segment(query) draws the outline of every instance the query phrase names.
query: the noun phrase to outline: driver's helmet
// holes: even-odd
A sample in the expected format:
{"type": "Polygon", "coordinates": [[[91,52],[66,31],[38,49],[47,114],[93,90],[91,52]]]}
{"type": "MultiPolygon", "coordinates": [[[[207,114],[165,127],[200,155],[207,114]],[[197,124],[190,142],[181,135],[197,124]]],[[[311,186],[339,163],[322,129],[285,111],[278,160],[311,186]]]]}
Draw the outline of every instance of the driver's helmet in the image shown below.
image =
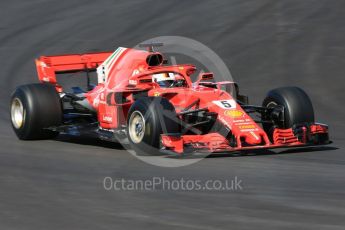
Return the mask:
{"type": "Polygon", "coordinates": [[[176,78],[174,73],[160,73],[156,74],[153,74],[153,82],[157,83],[160,87],[164,88],[168,88],[173,86],[175,81],[176,81],[176,78]]]}

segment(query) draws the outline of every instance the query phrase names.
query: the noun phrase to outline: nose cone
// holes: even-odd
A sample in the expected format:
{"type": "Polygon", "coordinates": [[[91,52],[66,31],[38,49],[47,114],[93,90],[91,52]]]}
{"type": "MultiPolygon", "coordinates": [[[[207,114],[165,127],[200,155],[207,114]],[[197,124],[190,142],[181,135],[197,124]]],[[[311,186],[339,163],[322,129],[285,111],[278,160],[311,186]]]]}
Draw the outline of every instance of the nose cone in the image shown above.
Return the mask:
{"type": "Polygon", "coordinates": [[[254,132],[248,132],[245,138],[245,142],[250,145],[257,145],[261,143],[262,142],[262,138],[261,135],[258,134],[254,132]]]}

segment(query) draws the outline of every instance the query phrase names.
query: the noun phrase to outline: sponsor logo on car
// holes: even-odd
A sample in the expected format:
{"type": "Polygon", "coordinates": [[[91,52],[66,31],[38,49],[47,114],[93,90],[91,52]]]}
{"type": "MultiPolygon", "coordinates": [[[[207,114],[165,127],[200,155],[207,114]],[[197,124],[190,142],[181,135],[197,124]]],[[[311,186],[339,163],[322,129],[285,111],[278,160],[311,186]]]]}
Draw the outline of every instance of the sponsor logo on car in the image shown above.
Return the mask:
{"type": "Polygon", "coordinates": [[[253,124],[249,124],[251,125],[239,125],[238,127],[241,129],[253,129],[257,127],[253,124]]]}
{"type": "Polygon", "coordinates": [[[135,80],[129,80],[129,84],[132,85],[137,85],[137,81],[135,80]]]}
{"type": "Polygon", "coordinates": [[[111,116],[103,115],[102,120],[105,122],[109,122],[110,124],[113,120],[111,116]]]}
{"type": "Polygon", "coordinates": [[[233,118],[237,118],[243,116],[244,114],[242,111],[238,110],[226,110],[224,113],[225,115],[233,118]]]}

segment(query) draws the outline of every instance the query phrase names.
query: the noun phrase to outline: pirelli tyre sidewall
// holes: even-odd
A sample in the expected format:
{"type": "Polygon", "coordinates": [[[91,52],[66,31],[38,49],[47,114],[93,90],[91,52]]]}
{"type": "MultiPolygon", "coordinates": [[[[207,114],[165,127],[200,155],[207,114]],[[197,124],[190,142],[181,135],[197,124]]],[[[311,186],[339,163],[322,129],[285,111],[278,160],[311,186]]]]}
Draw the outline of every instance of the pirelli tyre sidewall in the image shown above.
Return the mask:
{"type": "Polygon", "coordinates": [[[127,118],[127,134],[130,145],[137,155],[160,155],[159,150],[161,146],[161,134],[166,133],[179,133],[179,126],[175,109],[173,105],[166,98],[158,97],[144,97],[135,101],[129,110],[127,118]]]}
{"type": "Polygon", "coordinates": [[[10,109],[12,126],[19,139],[26,140],[46,139],[55,137],[58,133],[47,129],[47,128],[60,125],[62,122],[63,115],[61,102],[60,98],[53,85],[49,84],[43,84],[40,83],[36,84],[31,84],[20,86],[14,91],[11,98],[10,109]]]}
{"type": "Polygon", "coordinates": [[[283,128],[290,128],[294,125],[299,124],[306,122],[314,122],[314,112],[311,100],[305,92],[301,89],[297,87],[282,87],[269,91],[266,97],[263,102],[263,107],[273,107],[277,105],[284,106],[284,123],[276,122],[272,125],[273,124],[263,124],[264,130],[271,136],[274,127],[283,128]]]}

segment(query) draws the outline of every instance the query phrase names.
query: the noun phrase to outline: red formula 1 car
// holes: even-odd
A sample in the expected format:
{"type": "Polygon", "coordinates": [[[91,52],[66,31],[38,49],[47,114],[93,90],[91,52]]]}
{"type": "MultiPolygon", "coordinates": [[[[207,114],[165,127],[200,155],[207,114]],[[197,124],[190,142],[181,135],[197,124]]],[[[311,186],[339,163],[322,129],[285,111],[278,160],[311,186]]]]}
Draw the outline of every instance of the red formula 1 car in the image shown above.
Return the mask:
{"type": "Polygon", "coordinates": [[[196,67],[190,64],[176,65],[168,65],[162,54],[154,51],[151,43],[146,50],[119,47],[115,52],[90,53],[78,55],[42,56],[36,62],[39,79],[41,83],[19,86],[12,95],[11,108],[12,125],[17,136],[23,140],[48,138],[56,136],[60,132],[84,132],[95,134],[100,138],[115,141],[127,139],[133,149],[138,153],[153,154],[157,150],[179,154],[198,151],[217,152],[239,151],[241,150],[320,145],[329,143],[328,126],[314,122],[314,114],[311,102],[304,91],[296,87],[285,87],[272,90],[268,93],[261,106],[250,105],[246,96],[240,95],[237,84],[229,81],[214,82],[212,73],[201,73],[193,84],[190,76],[196,71],[196,67]],[[57,74],[76,73],[84,70],[87,76],[92,72],[97,72],[98,83],[94,85],[88,84],[87,91],[73,86],[73,92],[67,92],[57,81],[57,74]]]}

